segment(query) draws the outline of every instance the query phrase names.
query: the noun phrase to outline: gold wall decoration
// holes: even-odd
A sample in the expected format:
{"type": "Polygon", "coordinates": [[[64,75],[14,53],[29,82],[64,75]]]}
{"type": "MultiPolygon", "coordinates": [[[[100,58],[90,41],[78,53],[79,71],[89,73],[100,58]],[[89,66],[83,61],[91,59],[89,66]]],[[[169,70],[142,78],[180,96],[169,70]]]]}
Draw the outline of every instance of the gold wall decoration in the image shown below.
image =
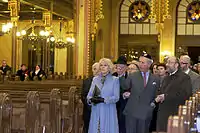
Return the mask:
{"type": "MultiPolygon", "coordinates": [[[[91,0],[91,32],[92,34],[96,34],[97,30],[97,28],[99,20],[104,19],[103,10],[103,4],[102,0],[91,0]]],[[[93,37],[92,39],[94,39],[93,37]]]]}
{"type": "Polygon", "coordinates": [[[19,16],[18,16],[20,9],[20,1],[18,0],[12,0],[8,1],[8,10],[10,10],[11,21],[15,24],[16,24],[17,20],[18,22],[19,16]]]}
{"type": "Polygon", "coordinates": [[[52,22],[52,13],[50,11],[46,11],[44,12],[43,13],[43,17],[44,25],[46,29],[46,30],[50,30],[50,29],[52,22]]]}
{"type": "Polygon", "coordinates": [[[151,13],[150,18],[151,18],[155,19],[156,23],[156,27],[158,31],[158,34],[162,34],[161,33],[164,27],[163,26],[164,20],[167,19],[171,19],[171,16],[169,14],[169,0],[152,0],[151,9],[151,13]]]}

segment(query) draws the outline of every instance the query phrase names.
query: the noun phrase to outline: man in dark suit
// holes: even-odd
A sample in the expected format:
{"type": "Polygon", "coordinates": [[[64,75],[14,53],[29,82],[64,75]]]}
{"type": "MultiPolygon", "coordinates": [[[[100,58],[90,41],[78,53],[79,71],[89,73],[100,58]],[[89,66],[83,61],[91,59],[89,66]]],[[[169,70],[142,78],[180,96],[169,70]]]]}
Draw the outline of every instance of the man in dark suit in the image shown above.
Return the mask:
{"type": "Polygon", "coordinates": [[[127,60],[125,56],[120,56],[117,61],[116,64],[116,68],[117,76],[119,77],[120,87],[120,98],[118,102],[117,103],[117,109],[118,117],[119,129],[119,133],[126,133],[125,122],[125,117],[123,113],[123,111],[126,105],[127,101],[128,100],[123,98],[123,93],[125,92],[124,90],[126,89],[125,82],[126,84],[125,80],[128,76],[127,69],[127,60]]]}
{"type": "Polygon", "coordinates": [[[171,115],[177,115],[179,105],[184,105],[186,100],[191,96],[192,92],[192,87],[190,77],[179,69],[179,60],[175,57],[173,56],[168,58],[166,66],[169,76],[167,76],[164,78],[162,86],[160,90],[160,93],[155,100],[156,102],[160,102],[159,107],[157,119],[157,131],[160,132],[165,132],[167,131],[167,127],[168,117],[171,115]]]}
{"type": "Polygon", "coordinates": [[[11,67],[7,65],[6,60],[3,60],[2,63],[2,67],[1,65],[0,70],[2,75],[6,75],[8,71],[11,71],[11,67]]]}
{"type": "Polygon", "coordinates": [[[93,74],[94,75],[90,77],[83,81],[82,91],[81,94],[81,98],[83,105],[83,120],[84,122],[83,133],[88,133],[89,124],[90,120],[91,108],[92,107],[88,105],[87,101],[87,97],[92,81],[94,76],[97,76],[99,73],[99,63],[94,63],[92,67],[93,74]]]}
{"type": "Polygon", "coordinates": [[[21,69],[17,71],[17,74],[15,75],[19,76],[21,81],[24,81],[27,76],[28,78],[28,71],[25,64],[22,64],[21,67],[21,69]]]}
{"type": "Polygon", "coordinates": [[[190,58],[188,55],[182,55],[180,58],[180,66],[183,72],[184,72],[189,75],[191,80],[192,86],[192,92],[195,93],[196,93],[196,91],[200,89],[200,75],[190,69],[190,61],[191,63],[190,58]]]}
{"type": "Polygon", "coordinates": [[[155,76],[149,72],[149,69],[153,61],[150,55],[149,55],[145,53],[139,58],[139,67],[140,71],[134,73],[128,76],[127,80],[126,89],[131,88],[131,93],[126,106],[124,110],[124,112],[126,120],[126,133],[149,133],[149,127],[152,117],[153,110],[155,106],[154,102],[156,91],[159,87],[159,80],[157,76],[155,76]]]}

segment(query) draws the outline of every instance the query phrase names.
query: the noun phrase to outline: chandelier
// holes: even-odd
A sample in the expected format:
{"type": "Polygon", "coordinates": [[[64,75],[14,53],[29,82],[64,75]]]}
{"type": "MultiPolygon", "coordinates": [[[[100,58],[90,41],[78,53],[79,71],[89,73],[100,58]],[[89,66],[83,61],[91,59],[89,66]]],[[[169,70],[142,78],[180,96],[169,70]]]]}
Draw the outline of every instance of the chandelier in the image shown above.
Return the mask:
{"type": "Polygon", "coordinates": [[[27,32],[25,30],[19,31],[16,33],[16,35],[18,38],[19,39],[23,39],[21,40],[27,39],[31,41],[38,41],[36,40],[43,39],[41,40],[45,39],[49,39],[48,38],[50,35],[51,31],[40,30],[39,34],[36,34],[34,28],[34,26],[32,26],[31,29],[31,33],[27,35],[27,32]]]}
{"type": "Polygon", "coordinates": [[[62,24],[63,26],[62,21],[60,21],[60,30],[59,28],[60,34],[57,40],[53,37],[49,39],[51,40],[49,41],[53,40],[57,42],[55,42],[55,47],[59,49],[67,48],[73,46],[74,46],[75,40],[73,36],[74,33],[73,32],[69,32],[65,33],[67,34],[67,36],[66,40],[63,39],[62,28],[62,24]]]}
{"type": "MultiPolygon", "coordinates": [[[[74,46],[75,40],[73,37],[67,37],[65,42],[61,36],[60,39],[59,37],[56,43],[55,41],[55,47],[59,49],[66,48],[72,46],[74,46]]],[[[51,39],[53,38],[49,38],[51,39]]],[[[53,40],[55,40],[54,38],[53,40]]],[[[50,40],[50,41],[51,41],[52,40],[50,40]]]]}

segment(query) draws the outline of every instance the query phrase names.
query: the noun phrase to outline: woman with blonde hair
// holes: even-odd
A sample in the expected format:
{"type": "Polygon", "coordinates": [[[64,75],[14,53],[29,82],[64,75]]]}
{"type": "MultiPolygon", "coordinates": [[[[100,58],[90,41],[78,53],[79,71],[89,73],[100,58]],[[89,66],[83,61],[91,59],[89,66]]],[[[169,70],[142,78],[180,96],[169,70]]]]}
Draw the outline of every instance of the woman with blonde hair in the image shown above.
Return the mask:
{"type": "Polygon", "coordinates": [[[94,77],[87,97],[88,103],[92,106],[91,111],[91,115],[89,129],[88,133],[119,133],[118,125],[117,112],[116,107],[116,103],[119,99],[119,88],[120,88],[119,84],[119,80],[116,76],[112,76],[113,64],[111,60],[106,58],[102,58],[99,62],[99,67],[100,73],[98,76],[94,77]]]}

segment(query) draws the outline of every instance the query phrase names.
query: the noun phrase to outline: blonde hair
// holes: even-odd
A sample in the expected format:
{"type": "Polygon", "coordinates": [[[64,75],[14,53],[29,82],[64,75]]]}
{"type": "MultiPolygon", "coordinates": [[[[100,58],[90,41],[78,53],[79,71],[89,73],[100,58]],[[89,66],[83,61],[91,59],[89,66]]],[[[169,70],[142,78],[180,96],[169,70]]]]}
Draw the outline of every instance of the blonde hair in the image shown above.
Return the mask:
{"type": "Polygon", "coordinates": [[[108,65],[109,69],[109,72],[112,73],[114,66],[111,60],[107,58],[103,58],[99,60],[99,67],[101,63],[104,62],[108,65]]]}

